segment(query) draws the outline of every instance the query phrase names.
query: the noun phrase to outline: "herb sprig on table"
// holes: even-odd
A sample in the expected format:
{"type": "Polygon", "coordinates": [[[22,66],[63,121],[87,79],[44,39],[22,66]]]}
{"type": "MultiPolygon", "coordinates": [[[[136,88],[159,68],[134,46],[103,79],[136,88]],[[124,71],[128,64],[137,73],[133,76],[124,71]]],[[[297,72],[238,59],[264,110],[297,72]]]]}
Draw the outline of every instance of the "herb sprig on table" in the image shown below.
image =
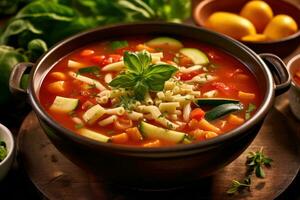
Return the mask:
{"type": "Polygon", "coordinates": [[[4,160],[7,155],[7,151],[6,144],[4,141],[0,141],[0,162],[4,160]]]}
{"type": "Polygon", "coordinates": [[[256,177],[260,178],[264,178],[265,177],[265,173],[263,169],[264,165],[266,167],[271,167],[271,163],[273,160],[265,155],[264,156],[263,149],[262,147],[260,150],[256,152],[252,151],[248,153],[246,162],[247,170],[246,177],[241,181],[233,180],[232,183],[231,187],[227,190],[227,194],[233,194],[240,191],[244,189],[249,189],[251,185],[251,178],[254,172],[255,172],[256,177]]]}

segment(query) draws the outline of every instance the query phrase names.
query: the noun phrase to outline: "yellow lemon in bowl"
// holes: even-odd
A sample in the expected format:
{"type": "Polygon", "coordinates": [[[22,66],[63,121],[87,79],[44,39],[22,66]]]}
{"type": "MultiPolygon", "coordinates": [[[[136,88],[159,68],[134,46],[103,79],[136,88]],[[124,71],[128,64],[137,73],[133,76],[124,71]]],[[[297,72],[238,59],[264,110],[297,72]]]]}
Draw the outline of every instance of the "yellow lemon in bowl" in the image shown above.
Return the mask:
{"type": "Polygon", "coordinates": [[[266,2],[259,0],[253,0],[255,1],[250,1],[244,5],[242,9],[241,10],[240,15],[245,18],[252,22],[256,29],[259,33],[263,32],[263,31],[267,25],[271,20],[273,17],[273,12],[271,8],[266,2]]]}
{"type": "Polygon", "coordinates": [[[298,31],[298,27],[297,24],[293,18],[287,15],[281,14],[280,15],[276,15],[269,23],[265,29],[263,33],[270,39],[272,40],[276,40],[281,39],[285,37],[289,36],[297,32],[298,31]]]}
{"type": "Polygon", "coordinates": [[[254,26],[249,20],[242,17],[236,14],[231,13],[227,12],[216,12],[209,16],[209,17],[206,22],[205,26],[213,30],[227,35],[239,40],[243,37],[247,35],[251,35],[256,34],[256,30],[254,26]]]}
{"type": "Polygon", "coordinates": [[[247,42],[263,42],[268,40],[266,35],[262,34],[254,34],[252,35],[248,35],[241,38],[242,41],[247,42]]]}

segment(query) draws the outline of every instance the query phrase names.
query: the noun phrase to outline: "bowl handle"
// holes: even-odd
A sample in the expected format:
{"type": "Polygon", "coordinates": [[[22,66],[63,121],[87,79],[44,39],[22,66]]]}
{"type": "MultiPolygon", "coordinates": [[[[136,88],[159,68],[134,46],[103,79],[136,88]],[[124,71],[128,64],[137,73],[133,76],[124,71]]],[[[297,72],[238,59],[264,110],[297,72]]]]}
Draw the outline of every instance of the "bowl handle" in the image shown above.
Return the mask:
{"type": "Polygon", "coordinates": [[[265,53],[261,54],[258,55],[262,58],[269,68],[272,74],[274,82],[275,82],[275,96],[278,96],[286,92],[290,88],[291,82],[291,78],[286,66],[282,60],[277,56],[273,54],[265,53]]]}
{"type": "Polygon", "coordinates": [[[20,63],[14,66],[14,67],[10,75],[9,84],[9,88],[12,94],[18,96],[22,95],[27,94],[27,90],[21,88],[20,86],[22,77],[26,70],[33,67],[34,65],[33,63],[27,62],[23,62],[25,63],[20,63]]]}

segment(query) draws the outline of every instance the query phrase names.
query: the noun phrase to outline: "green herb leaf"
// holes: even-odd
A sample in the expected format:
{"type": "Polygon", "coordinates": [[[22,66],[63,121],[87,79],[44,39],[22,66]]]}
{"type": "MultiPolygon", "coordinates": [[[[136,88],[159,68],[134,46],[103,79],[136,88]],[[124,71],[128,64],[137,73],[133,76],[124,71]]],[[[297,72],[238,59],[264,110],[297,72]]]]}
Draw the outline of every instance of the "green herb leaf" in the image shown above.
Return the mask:
{"type": "Polygon", "coordinates": [[[126,73],[128,74],[120,74],[109,83],[110,86],[117,88],[131,88],[135,86],[136,84],[136,78],[137,78],[134,74],[130,73],[126,73]]]}
{"type": "Polygon", "coordinates": [[[4,141],[0,141],[0,161],[3,161],[7,155],[7,151],[5,142],[4,141]]]}
{"type": "Polygon", "coordinates": [[[126,88],[132,90],[137,100],[143,100],[146,93],[150,91],[159,91],[163,90],[165,81],[171,78],[172,74],[178,70],[177,68],[171,65],[150,65],[151,61],[152,61],[150,52],[144,51],[138,53],[132,52],[124,52],[124,62],[127,70],[122,74],[119,75],[108,84],[113,87],[120,88],[126,88]]]}
{"type": "Polygon", "coordinates": [[[84,127],[84,125],[82,124],[75,124],[75,129],[79,129],[84,127]]]}
{"type": "Polygon", "coordinates": [[[245,118],[246,120],[250,119],[251,115],[251,111],[252,113],[255,109],[256,111],[256,105],[251,103],[250,103],[247,110],[246,109],[245,118]]]}
{"type": "Polygon", "coordinates": [[[100,70],[98,66],[89,66],[91,67],[80,68],[78,71],[79,74],[90,73],[94,75],[98,75],[100,74],[100,70]]]}
{"type": "Polygon", "coordinates": [[[114,41],[110,43],[110,46],[112,50],[121,49],[128,46],[128,43],[125,39],[124,41],[114,41]]]}
{"type": "Polygon", "coordinates": [[[159,91],[163,90],[165,81],[166,81],[179,69],[175,67],[170,65],[161,64],[159,65],[153,65],[147,68],[146,72],[145,73],[145,79],[151,91],[159,91]]]}

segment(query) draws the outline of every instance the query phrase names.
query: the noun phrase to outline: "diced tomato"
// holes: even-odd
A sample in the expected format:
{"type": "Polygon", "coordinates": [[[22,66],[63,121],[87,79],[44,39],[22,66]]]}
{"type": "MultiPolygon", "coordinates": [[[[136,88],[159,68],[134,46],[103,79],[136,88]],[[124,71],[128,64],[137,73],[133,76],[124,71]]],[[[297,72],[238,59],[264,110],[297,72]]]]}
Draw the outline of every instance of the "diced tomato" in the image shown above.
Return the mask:
{"type": "Polygon", "coordinates": [[[91,59],[91,60],[93,63],[101,65],[103,61],[105,58],[105,56],[103,55],[99,56],[93,56],[91,59]]]}
{"type": "Polygon", "coordinates": [[[89,49],[86,49],[84,50],[79,54],[84,57],[85,57],[93,55],[95,52],[93,50],[89,49]]]}
{"type": "Polygon", "coordinates": [[[179,78],[180,78],[180,80],[184,81],[192,79],[192,78],[201,73],[201,71],[199,70],[195,70],[197,71],[193,71],[190,73],[185,73],[179,72],[175,75],[179,78]]]}
{"type": "Polygon", "coordinates": [[[233,93],[237,92],[236,89],[231,87],[227,85],[222,82],[215,82],[211,84],[213,85],[211,86],[215,89],[216,89],[221,92],[227,95],[233,94],[233,93]]]}
{"type": "Polygon", "coordinates": [[[201,108],[197,108],[193,110],[192,111],[190,115],[190,118],[198,120],[200,120],[204,117],[205,113],[201,108]]]}

